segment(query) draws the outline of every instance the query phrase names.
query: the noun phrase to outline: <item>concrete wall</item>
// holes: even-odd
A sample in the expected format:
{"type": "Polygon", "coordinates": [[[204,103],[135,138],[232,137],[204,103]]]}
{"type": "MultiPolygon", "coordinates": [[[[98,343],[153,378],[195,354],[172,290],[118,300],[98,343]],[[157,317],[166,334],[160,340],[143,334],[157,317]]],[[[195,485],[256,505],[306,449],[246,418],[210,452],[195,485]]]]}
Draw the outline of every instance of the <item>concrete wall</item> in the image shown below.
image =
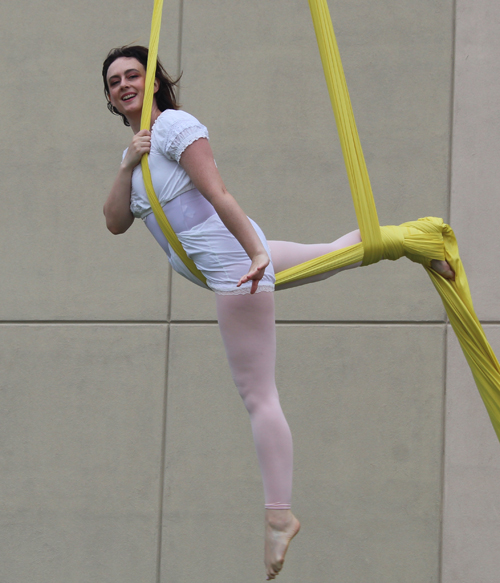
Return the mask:
{"type": "MultiPolygon", "coordinates": [[[[151,7],[126,0],[75,2],[21,0],[0,5],[2,136],[0,168],[4,210],[1,219],[0,335],[1,399],[0,582],[159,583],[254,581],[262,577],[262,489],[246,414],[231,382],[215,320],[213,296],[170,273],[163,253],[140,223],[119,238],[105,231],[101,207],[131,132],[106,111],[100,79],[100,64],[110,47],[132,42],[148,43],[151,7]]],[[[499,564],[498,539],[499,447],[434,289],[420,267],[401,261],[342,274],[321,284],[278,293],[278,386],[295,441],[294,509],[304,526],[280,577],[283,582],[398,583],[496,583],[499,564]]],[[[500,351],[495,216],[499,128],[496,97],[500,84],[496,54],[500,11],[493,0],[459,1],[359,0],[330,5],[382,224],[393,224],[427,215],[450,217],[459,239],[478,313],[495,348],[500,351]]],[[[355,227],[355,219],[306,1],[232,2],[166,0],[159,53],[170,72],[184,71],[180,98],[184,108],[208,125],[217,162],[228,187],[270,238],[309,242],[331,240],[355,227]]]]}
{"type": "MultiPolygon", "coordinates": [[[[461,248],[461,255],[467,270],[476,310],[496,354],[500,354],[500,291],[499,284],[500,236],[496,226],[500,203],[498,196],[500,177],[498,154],[500,143],[500,112],[499,107],[500,73],[499,54],[500,4],[486,0],[474,2],[458,0],[456,8],[456,32],[452,178],[451,187],[451,220],[461,248]]],[[[462,356],[454,335],[450,331],[448,335],[445,473],[443,528],[443,583],[495,583],[500,571],[500,463],[499,448],[485,410],[477,396],[470,372],[462,356]]]]}

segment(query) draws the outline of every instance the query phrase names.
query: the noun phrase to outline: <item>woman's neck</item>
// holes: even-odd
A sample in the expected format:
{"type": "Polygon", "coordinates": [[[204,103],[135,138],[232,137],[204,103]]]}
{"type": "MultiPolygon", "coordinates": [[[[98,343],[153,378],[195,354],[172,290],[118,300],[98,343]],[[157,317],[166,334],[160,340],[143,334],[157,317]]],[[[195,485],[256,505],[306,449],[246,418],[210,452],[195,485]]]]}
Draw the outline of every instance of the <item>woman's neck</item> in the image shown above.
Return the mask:
{"type": "MultiPolygon", "coordinates": [[[[130,124],[132,130],[135,134],[140,131],[141,119],[141,113],[137,113],[139,114],[132,119],[127,118],[130,124]]],[[[157,106],[156,101],[153,101],[151,116],[150,125],[149,129],[151,129],[156,120],[162,112],[161,112],[157,106]]]]}

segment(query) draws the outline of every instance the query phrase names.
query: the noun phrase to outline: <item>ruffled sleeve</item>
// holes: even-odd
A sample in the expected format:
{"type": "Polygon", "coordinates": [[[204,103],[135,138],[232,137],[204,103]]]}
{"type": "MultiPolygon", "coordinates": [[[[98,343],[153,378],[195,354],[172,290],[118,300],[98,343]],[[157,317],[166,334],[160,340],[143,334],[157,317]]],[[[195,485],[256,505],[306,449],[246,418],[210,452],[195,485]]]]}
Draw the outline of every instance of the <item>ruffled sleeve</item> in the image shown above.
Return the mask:
{"type": "Polygon", "coordinates": [[[193,116],[183,111],[167,110],[159,116],[154,125],[153,133],[158,142],[159,148],[166,157],[178,163],[184,150],[195,141],[201,138],[209,138],[208,129],[193,116]]]}

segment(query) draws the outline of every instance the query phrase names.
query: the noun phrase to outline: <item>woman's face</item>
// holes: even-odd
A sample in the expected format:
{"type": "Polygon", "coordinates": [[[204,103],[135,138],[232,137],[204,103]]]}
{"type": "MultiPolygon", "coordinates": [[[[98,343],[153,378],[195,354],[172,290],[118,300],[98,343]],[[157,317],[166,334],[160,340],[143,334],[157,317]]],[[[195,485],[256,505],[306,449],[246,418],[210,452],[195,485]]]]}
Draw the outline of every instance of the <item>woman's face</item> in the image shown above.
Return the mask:
{"type": "Polygon", "coordinates": [[[128,118],[141,113],[143,103],[146,72],[142,64],[136,58],[120,57],[111,63],[107,72],[107,80],[109,91],[109,98],[112,104],[117,110],[128,118]]]}

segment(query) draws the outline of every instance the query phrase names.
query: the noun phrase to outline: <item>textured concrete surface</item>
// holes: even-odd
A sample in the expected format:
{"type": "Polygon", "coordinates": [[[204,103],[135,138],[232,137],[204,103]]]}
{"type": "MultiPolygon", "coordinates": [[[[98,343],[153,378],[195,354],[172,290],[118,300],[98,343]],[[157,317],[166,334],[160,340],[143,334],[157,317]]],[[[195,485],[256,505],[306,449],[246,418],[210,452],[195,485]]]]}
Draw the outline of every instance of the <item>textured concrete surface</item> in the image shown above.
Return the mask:
{"type": "MultiPolygon", "coordinates": [[[[485,322],[498,322],[500,317],[499,302],[499,259],[500,237],[497,226],[498,202],[500,120],[498,101],[500,86],[499,49],[500,7],[497,2],[458,0],[456,10],[456,34],[451,219],[460,246],[462,259],[466,268],[477,314],[485,322]]],[[[500,447],[456,339],[450,334],[448,343],[444,513],[443,518],[443,562],[442,583],[497,583],[500,565],[499,520],[500,447]]],[[[484,330],[498,356],[500,349],[500,333],[497,325],[487,325],[484,330]]]]}
{"type": "Polygon", "coordinates": [[[0,503],[0,532],[2,552],[0,580],[6,583],[36,581],[40,583],[104,581],[111,583],[155,580],[158,539],[158,519],[161,478],[161,465],[166,339],[166,326],[60,325],[2,325],[0,329],[1,410],[0,439],[1,444],[0,469],[2,480],[0,503]]]}
{"type": "MultiPolygon", "coordinates": [[[[445,487],[443,525],[443,572],[442,583],[497,583],[500,566],[500,515],[499,511],[500,489],[500,446],[457,340],[453,334],[449,334],[447,373],[445,487]]],[[[496,354],[500,354],[500,327],[496,325],[487,325],[484,330],[496,354]]]]}
{"type": "MultiPolygon", "coordinates": [[[[283,406],[294,436],[295,462],[294,509],[304,523],[282,576],[284,581],[387,582],[438,582],[440,531],[444,326],[278,326],[278,383],[283,406]]],[[[176,325],[172,327],[169,376],[163,546],[161,582],[224,581],[254,581],[262,577],[262,491],[247,415],[223,363],[223,349],[216,326],[176,325]]]]}
{"type": "Polygon", "coordinates": [[[455,84],[451,216],[461,249],[461,255],[467,270],[477,313],[481,320],[500,321],[500,274],[496,266],[500,265],[500,237],[497,218],[500,213],[500,199],[498,195],[498,185],[500,181],[500,168],[498,162],[498,152],[500,148],[500,114],[498,97],[500,90],[500,64],[498,56],[500,52],[500,3],[486,0],[470,1],[458,0],[455,65],[455,84]]]}
{"type": "MultiPolygon", "coordinates": [[[[110,47],[148,41],[152,8],[130,0],[86,3],[22,0],[0,3],[0,130],[0,182],[2,186],[0,308],[0,467],[3,485],[0,489],[0,582],[115,583],[249,582],[262,579],[262,490],[247,417],[230,379],[215,321],[214,297],[169,273],[164,253],[138,223],[124,236],[112,237],[105,229],[101,208],[132,132],[106,110],[99,69],[110,47]]],[[[404,261],[343,273],[324,283],[278,293],[278,377],[284,407],[294,433],[296,458],[294,507],[304,526],[279,580],[293,582],[386,583],[498,583],[498,445],[452,335],[444,348],[444,312],[422,268],[404,261]],[[446,369],[447,415],[442,408],[446,369]]],[[[500,351],[498,271],[498,237],[495,231],[498,135],[498,33],[500,10],[495,0],[455,1],[417,3],[404,0],[329,2],[382,225],[430,215],[452,217],[479,314],[496,349],[500,351]]],[[[230,2],[166,0],[160,45],[161,59],[173,75],[183,70],[180,103],[208,126],[218,165],[230,191],[271,238],[314,242],[331,240],[357,227],[306,1],[230,2]]]]}
{"type": "MultiPolygon", "coordinates": [[[[113,2],[65,3],[52,0],[42,3],[24,0],[13,4],[3,3],[0,7],[0,27],[2,54],[0,69],[2,75],[1,98],[4,113],[0,118],[0,131],[10,139],[2,145],[1,176],[3,206],[0,221],[0,243],[2,250],[2,276],[0,280],[0,320],[165,320],[167,316],[167,269],[163,254],[142,225],[137,225],[124,236],[114,237],[105,229],[102,206],[120,162],[121,153],[131,140],[132,132],[107,111],[100,76],[103,60],[111,47],[137,41],[147,44],[151,15],[142,4],[113,2]]],[[[178,19],[165,19],[162,47],[167,65],[176,71],[178,19]]],[[[177,2],[165,2],[165,10],[177,17],[177,2]]]]}

